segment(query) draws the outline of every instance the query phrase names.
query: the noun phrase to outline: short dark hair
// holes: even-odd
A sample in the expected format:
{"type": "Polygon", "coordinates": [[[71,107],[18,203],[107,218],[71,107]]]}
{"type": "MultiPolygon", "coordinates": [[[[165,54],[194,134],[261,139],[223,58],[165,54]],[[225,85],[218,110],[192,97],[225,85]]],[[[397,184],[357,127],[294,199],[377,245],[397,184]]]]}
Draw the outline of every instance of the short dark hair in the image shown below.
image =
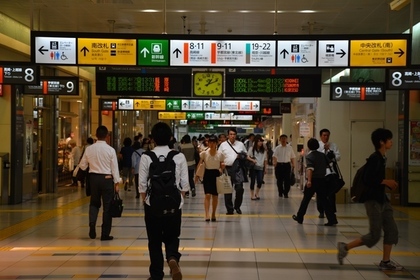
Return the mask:
{"type": "Polygon", "coordinates": [[[185,143],[191,143],[191,139],[190,135],[187,134],[183,136],[181,141],[183,141],[185,143]]]}
{"type": "Polygon", "coordinates": [[[127,137],[123,140],[123,145],[126,146],[131,146],[132,142],[131,138],[127,137]]]}
{"type": "Polygon", "coordinates": [[[134,142],[132,148],[135,150],[137,150],[141,148],[142,146],[140,142],[139,141],[135,141],[137,142],[134,142]]]}
{"type": "Polygon", "coordinates": [[[315,150],[317,150],[319,147],[319,142],[318,140],[314,138],[310,138],[307,143],[308,148],[312,151],[315,150]]]}
{"type": "Polygon", "coordinates": [[[282,137],[286,138],[289,137],[285,134],[280,135],[280,138],[284,138],[282,137]]]}
{"type": "Polygon", "coordinates": [[[372,144],[374,145],[375,149],[375,150],[379,150],[381,147],[381,141],[385,143],[388,139],[389,140],[393,138],[393,135],[391,131],[387,129],[382,128],[378,128],[372,132],[371,137],[372,144]]]}
{"type": "Polygon", "coordinates": [[[91,145],[92,144],[94,143],[94,139],[92,137],[88,137],[90,138],[87,138],[87,143],[91,145]]]}
{"type": "Polygon", "coordinates": [[[106,126],[101,125],[101,126],[98,127],[96,131],[96,136],[99,140],[103,140],[107,137],[109,132],[106,126]]]}
{"type": "Polygon", "coordinates": [[[163,146],[168,145],[171,139],[172,133],[171,129],[168,124],[167,124],[163,122],[158,122],[153,126],[151,131],[152,137],[157,146],[163,146]]]}
{"type": "Polygon", "coordinates": [[[324,132],[328,132],[326,133],[331,134],[329,130],[325,128],[323,129],[321,129],[319,133],[320,137],[324,132]]]}
{"type": "Polygon", "coordinates": [[[233,133],[237,134],[237,132],[236,128],[232,128],[234,127],[228,129],[228,135],[229,133],[230,132],[235,132],[233,133]]]}

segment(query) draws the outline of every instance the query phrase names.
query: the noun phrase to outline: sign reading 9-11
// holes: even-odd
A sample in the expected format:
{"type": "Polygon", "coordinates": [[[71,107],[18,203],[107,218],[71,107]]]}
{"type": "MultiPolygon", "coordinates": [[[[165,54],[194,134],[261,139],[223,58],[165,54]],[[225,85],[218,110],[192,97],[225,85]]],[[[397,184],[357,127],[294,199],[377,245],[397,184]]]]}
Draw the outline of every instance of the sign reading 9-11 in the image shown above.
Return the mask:
{"type": "Polygon", "coordinates": [[[239,66],[258,66],[275,67],[275,62],[276,45],[275,41],[211,41],[201,40],[203,41],[193,40],[189,41],[183,40],[170,40],[170,66],[228,66],[232,67],[239,66]]]}

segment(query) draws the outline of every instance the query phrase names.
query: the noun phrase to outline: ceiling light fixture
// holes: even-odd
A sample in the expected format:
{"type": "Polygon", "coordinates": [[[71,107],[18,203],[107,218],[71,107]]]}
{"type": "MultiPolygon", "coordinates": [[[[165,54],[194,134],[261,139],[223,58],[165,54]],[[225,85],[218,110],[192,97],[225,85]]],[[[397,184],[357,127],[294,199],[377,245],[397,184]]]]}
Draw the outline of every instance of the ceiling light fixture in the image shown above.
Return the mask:
{"type": "Polygon", "coordinates": [[[406,6],[412,1],[410,0],[395,0],[389,3],[391,11],[398,11],[405,7],[406,6]]]}

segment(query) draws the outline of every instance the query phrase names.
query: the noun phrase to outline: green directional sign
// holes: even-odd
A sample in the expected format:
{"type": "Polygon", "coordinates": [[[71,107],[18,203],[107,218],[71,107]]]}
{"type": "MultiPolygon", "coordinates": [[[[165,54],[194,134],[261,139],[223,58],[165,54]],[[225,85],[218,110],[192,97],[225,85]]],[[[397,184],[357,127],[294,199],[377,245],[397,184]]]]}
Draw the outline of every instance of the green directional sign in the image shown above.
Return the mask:
{"type": "Polygon", "coordinates": [[[180,99],[167,99],[166,102],[166,110],[169,111],[181,111],[182,109],[182,103],[180,99]]]}
{"type": "Polygon", "coordinates": [[[204,120],[204,112],[187,112],[186,114],[187,120],[204,120]]]}
{"type": "Polygon", "coordinates": [[[168,40],[147,40],[139,39],[138,42],[138,53],[137,51],[138,59],[137,64],[140,66],[169,66],[169,54],[168,50],[169,48],[169,44],[168,40]]]}

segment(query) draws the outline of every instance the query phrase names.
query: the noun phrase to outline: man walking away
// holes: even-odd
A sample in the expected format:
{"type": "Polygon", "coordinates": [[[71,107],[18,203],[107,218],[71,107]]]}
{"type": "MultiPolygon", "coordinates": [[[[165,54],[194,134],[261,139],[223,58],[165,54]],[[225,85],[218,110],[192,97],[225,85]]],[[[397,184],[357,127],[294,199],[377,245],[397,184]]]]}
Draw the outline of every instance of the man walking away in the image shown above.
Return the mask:
{"type": "MultiPolygon", "coordinates": [[[[170,269],[170,273],[173,280],[182,280],[182,274],[179,265],[181,255],[179,251],[179,238],[181,230],[181,209],[184,202],[184,198],[185,192],[189,191],[188,174],[188,168],[186,159],[182,153],[178,153],[172,157],[175,164],[175,185],[179,190],[181,198],[180,202],[179,209],[170,215],[158,215],[152,210],[151,199],[153,195],[153,188],[151,191],[152,195],[148,190],[148,184],[149,170],[152,163],[152,159],[147,153],[143,153],[140,160],[139,169],[139,189],[141,197],[145,207],[145,221],[148,238],[148,245],[150,260],[149,270],[150,274],[149,280],[162,280],[164,276],[164,261],[162,249],[162,242],[165,246],[166,260],[170,269]]],[[[167,158],[171,150],[168,145],[170,141],[172,133],[170,128],[166,123],[160,122],[153,126],[151,133],[156,146],[150,153],[155,153],[157,158],[161,159],[163,157],[167,158]]]]}
{"type": "Polygon", "coordinates": [[[101,198],[103,203],[102,225],[101,240],[111,240],[114,238],[110,234],[112,226],[112,217],[110,211],[110,206],[115,192],[119,192],[119,184],[120,180],[116,150],[107,144],[106,139],[108,136],[108,129],[104,126],[99,126],[96,131],[97,142],[86,148],[84,155],[78,167],[85,171],[89,166],[89,176],[91,192],[91,196],[89,210],[89,236],[92,240],[96,238],[96,233],[95,229],[98,213],[101,206],[101,198]]]}

